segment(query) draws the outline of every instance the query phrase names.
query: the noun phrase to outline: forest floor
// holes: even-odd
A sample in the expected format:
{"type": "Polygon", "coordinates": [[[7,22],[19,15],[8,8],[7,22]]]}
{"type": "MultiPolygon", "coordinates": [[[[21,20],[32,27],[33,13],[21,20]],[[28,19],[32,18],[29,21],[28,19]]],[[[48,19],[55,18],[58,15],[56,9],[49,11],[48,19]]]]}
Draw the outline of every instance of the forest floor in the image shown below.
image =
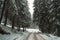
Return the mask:
{"type": "Polygon", "coordinates": [[[24,32],[20,31],[19,32],[14,29],[12,32],[11,28],[0,25],[1,28],[6,31],[10,33],[11,34],[2,34],[4,35],[0,34],[0,40],[60,40],[60,37],[55,36],[51,34],[47,34],[39,32],[38,31],[38,30],[33,29],[29,29],[29,32],[27,28],[27,31],[24,32]],[[33,32],[33,30],[34,30],[34,31],[33,32]]]}

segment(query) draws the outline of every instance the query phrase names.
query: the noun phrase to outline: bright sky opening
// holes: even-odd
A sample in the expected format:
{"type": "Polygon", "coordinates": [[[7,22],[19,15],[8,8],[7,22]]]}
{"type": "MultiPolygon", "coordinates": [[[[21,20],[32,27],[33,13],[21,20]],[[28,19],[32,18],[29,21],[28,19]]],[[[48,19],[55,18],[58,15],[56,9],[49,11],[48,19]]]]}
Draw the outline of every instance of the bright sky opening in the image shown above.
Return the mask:
{"type": "Polygon", "coordinates": [[[29,10],[31,14],[31,18],[33,19],[33,15],[34,9],[33,11],[34,7],[33,8],[34,4],[33,6],[34,0],[27,0],[28,2],[29,10]]]}

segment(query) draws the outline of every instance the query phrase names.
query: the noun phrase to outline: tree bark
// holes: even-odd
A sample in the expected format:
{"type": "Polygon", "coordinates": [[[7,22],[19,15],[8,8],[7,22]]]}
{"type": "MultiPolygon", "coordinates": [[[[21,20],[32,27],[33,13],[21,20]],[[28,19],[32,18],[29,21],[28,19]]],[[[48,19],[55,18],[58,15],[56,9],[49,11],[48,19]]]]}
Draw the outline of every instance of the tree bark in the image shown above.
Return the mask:
{"type": "Polygon", "coordinates": [[[19,24],[18,31],[20,31],[20,26],[19,24]]]}
{"type": "Polygon", "coordinates": [[[3,8],[2,11],[0,19],[0,25],[3,17],[5,6],[5,4],[6,0],[4,0],[3,8]]]}
{"type": "Polygon", "coordinates": [[[7,22],[7,16],[5,19],[4,26],[6,26],[7,22]]]}
{"type": "Polygon", "coordinates": [[[24,26],[23,28],[23,33],[24,31],[24,26]]]}
{"type": "Polygon", "coordinates": [[[12,23],[12,29],[14,29],[15,22],[15,18],[16,14],[13,16],[12,23]]]}
{"type": "Polygon", "coordinates": [[[7,23],[8,13],[8,8],[5,13],[5,20],[4,25],[5,27],[7,23]]]}

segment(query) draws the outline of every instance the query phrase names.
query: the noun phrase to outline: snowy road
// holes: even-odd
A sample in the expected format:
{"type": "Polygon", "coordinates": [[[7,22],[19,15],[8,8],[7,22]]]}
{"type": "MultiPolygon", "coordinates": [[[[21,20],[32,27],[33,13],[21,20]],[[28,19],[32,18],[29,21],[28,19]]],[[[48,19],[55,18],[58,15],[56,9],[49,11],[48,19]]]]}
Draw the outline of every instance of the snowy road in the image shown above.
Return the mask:
{"type": "Polygon", "coordinates": [[[38,34],[34,33],[30,33],[24,40],[45,40],[43,37],[38,34]]]}
{"type": "Polygon", "coordinates": [[[41,35],[34,33],[29,33],[30,34],[25,36],[18,38],[20,37],[13,39],[16,40],[45,40],[41,35]]]}
{"type": "Polygon", "coordinates": [[[14,29],[12,32],[10,27],[7,27],[0,25],[1,28],[7,32],[11,33],[9,35],[5,34],[4,35],[0,34],[0,40],[60,40],[60,37],[55,36],[51,34],[41,33],[42,32],[37,29],[25,29],[28,30],[24,32],[20,31],[19,32],[14,29]],[[40,33],[39,34],[39,32],[40,32],[40,33]]]}
{"type": "Polygon", "coordinates": [[[37,35],[38,40],[45,40],[41,35],[37,34],[36,37],[37,35]]]}

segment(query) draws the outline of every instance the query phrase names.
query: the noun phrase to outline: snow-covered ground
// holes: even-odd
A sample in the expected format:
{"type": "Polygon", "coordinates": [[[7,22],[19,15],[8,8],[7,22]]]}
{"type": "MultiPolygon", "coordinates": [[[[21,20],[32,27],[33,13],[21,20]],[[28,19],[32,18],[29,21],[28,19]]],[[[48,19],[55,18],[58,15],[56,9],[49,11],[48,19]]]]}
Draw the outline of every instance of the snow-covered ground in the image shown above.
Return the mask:
{"type": "Polygon", "coordinates": [[[22,39],[23,40],[23,38],[28,36],[29,34],[26,30],[25,32],[19,31],[20,32],[16,31],[16,29],[11,30],[13,29],[11,28],[6,26],[0,25],[1,28],[5,31],[11,34],[6,35],[8,34],[1,35],[3,34],[0,34],[0,40],[21,40],[22,39]]]}
{"type": "Polygon", "coordinates": [[[47,34],[40,34],[40,36],[41,36],[46,40],[60,40],[60,37],[54,36],[50,34],[45,35],[47,34]]]}
{"type": "MultiPolygon", "coordinates": [[[[16,31],[16,29],[14,29],[12,30],[12,28],[10,27],[0,25],[0,27],[2,27],[3,30],[9,32],[10,34],[7,35],[7,34],[4,34],[4,35],[0,34],[0,40],[25,40],[26,39],[26,40],[60,40],[60,37],[55,36],[51,34],[37,33],[37,32],[42,32],[37,29],[28,29],[28,28],[26,29],[28,31],[22,32],[22,31],[19,31],[20,32],[16,31]],[[31,34],[30,33],[31,33],[31,34]],[[29,34],[30,34],[30,35],[29,34]],[[29,36],[28,36],[29,35],[29,36]]],[[[22,28],[21,28],[22,29],[22,28]]]]}
{"type": "Polygon", "coordinates": [[[23,32],[26,34],[15,34],[5,35],[1,35],[0,33],[0,40],[22,40],[30,34],[23,32]]]}

